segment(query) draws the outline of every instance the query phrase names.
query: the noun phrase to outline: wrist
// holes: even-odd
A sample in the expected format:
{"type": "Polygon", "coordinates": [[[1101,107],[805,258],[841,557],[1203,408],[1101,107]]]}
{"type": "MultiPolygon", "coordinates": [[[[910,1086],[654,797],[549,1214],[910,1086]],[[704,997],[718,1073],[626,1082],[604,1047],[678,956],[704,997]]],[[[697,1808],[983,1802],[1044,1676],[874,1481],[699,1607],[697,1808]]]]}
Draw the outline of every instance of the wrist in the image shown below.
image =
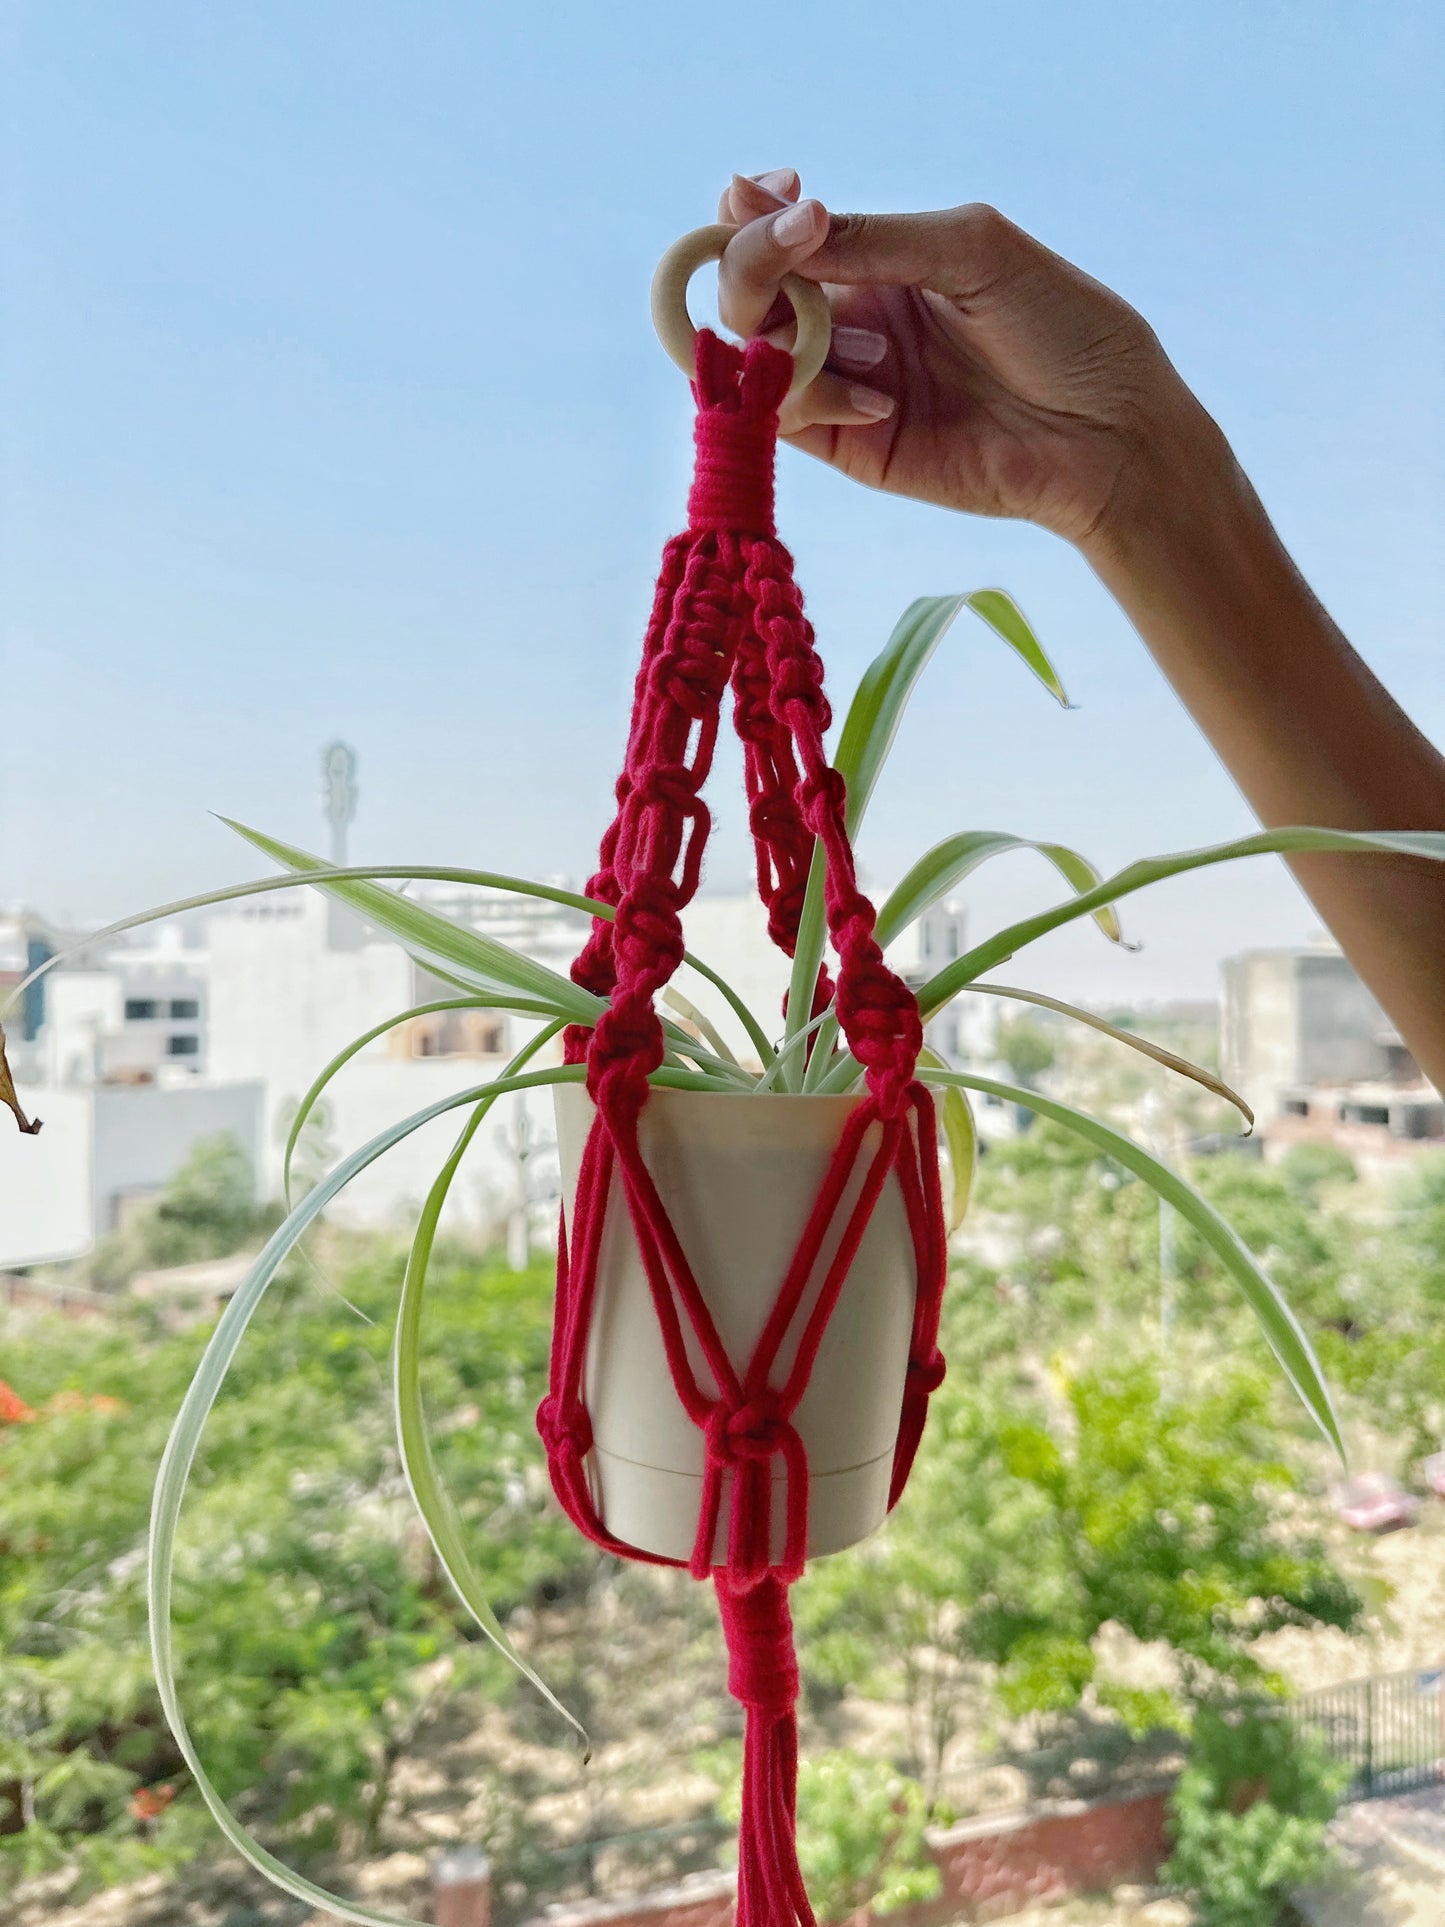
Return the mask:
{"type": "Polygon", "coordinates": [[[1199,565],[1208,549],[1222,542],[1237,554],[1241,538],[1270,528],[1261,505],[1221,429],[1193,395],[1181,383],[1167,396],[1136,426],[1131,447],[1104,513],[1078,547],[1095,571],[1118,595],[1132,579],[1199,565]]]}

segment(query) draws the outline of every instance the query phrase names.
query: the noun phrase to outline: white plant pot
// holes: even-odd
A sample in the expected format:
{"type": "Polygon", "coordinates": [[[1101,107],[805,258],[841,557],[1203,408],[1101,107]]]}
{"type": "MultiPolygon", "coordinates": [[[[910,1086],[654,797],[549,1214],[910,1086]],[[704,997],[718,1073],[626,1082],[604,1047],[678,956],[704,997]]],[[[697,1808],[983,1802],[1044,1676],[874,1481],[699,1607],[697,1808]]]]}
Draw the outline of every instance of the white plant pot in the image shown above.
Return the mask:
{"type": "MultiPolygon", "coordinates": [[[[724,1344],[740,1375],[760,1337],[847,1120],[862,1098],[727,1094],[654,1088],[640,1120],[641,1150],[724,1344]]],[[[889,1174],[850,1268],[793,1421],[807,1452],[809,1466],[808,1555],[837,1551],[870,1535],[885,1518],[909,1352],[917,1268],[897,1176],[889,1174]]],[[[584,1390],[595,1439],[586,1467],[595,1506],[611,1534],[643,1550],[687,1561],[696,1541],[703,1480],[704,1440],[675,1393],[620,1176],[615,1171],[601,1243],[584,1390]]],[[[870,1129],[770,1378],[780,1389],[881,1135],[877,1124],[870,1129]]],[[[583,1086],[562,1084],[554,1092],[565,1204],[570,1228],[581,1159],[595,1112],[583,1086]]],[[[783,1554],[787,1474],[780,1455],[773,1467],[772,1557],[783,1554]]],[[[699,1385],[711,1396],[717,1388],[683,1313],[689,1353],[699,1385]]],[[[725,1558],[730,1475],[726,1475],[714,1560],[725,1558]]]]}

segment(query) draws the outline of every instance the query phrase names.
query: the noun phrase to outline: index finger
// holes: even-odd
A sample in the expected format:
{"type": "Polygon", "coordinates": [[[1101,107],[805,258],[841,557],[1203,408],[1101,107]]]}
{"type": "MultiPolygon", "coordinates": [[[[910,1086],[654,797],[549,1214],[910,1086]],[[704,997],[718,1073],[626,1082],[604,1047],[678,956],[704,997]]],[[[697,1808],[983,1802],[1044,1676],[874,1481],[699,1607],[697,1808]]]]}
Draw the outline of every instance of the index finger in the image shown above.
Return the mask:
{"type": "Polygon", "coordinates": [[[828,239],[829,219],[820,201],[806,200],[793,204],[783,204],[780,211],[750,221],[740,227],[721,258],[719,270],[719,312],[726,326],[747,339],[762,331],[779,299],[783,276],[795,272],[828,239]]]}

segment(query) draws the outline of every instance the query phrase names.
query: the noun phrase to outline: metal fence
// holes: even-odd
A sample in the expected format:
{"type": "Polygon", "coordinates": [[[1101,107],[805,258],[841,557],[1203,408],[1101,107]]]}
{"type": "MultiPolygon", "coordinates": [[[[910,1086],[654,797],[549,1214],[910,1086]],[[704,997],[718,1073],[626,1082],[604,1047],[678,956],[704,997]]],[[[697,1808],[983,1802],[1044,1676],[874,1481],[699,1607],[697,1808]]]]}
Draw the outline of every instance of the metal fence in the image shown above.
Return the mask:
{"type": "Polygon", "coordinates": [[[1352,1778],[1343,1797],[1352,1801],[1409,1791],[1445,1778],[1445,1706],[1442,1702],[1442,1669],[1385,1674],[1304,1693],[1287,1705],[1283,1712],[1298,1732],[1318,1738],[1331,1757],[1352,1769],[1352,1778]]]}

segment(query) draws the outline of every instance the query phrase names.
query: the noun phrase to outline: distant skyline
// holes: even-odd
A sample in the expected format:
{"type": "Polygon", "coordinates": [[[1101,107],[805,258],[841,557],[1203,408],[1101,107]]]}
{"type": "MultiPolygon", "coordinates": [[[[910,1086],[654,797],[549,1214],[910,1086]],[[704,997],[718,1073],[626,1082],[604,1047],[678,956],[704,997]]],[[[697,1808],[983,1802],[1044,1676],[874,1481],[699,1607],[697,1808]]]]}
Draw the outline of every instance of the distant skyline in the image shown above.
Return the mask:
{"type": "MultiPolygon", "coordinates": [[[[85,924],[260,872],[212,810],[324,849],[319,752],[338,736],[359,752],[354,857],[585,875],[605,816],[659,544],[682,514],[689,447],[687,390],[651,336],[645,297],[654,260],[679,231],[710,218],[729,172],[791,163],[833,208],[912,208],[986,198],[1135,301],[1231,438],[1308,577],[1372,665],[1431,736],[1445,738],[1445,13],[1436,2],[1322,9],[1299,0],[1112,0],[1108,8],[916,4],[896,28],[862,5],[732,6],[725,31],[660,4],[547,9],[263,0],[244,9],[12,0],[0,13],[5,75],[4,319],[0,321],[0,898],[85,924]]],[[[977,624],[959,623],[902,735],[860,852],[879,883],[949,830],[1002,827],[1072,842],[1102,865],[1245,832],[1252,818],[1107,596],[1073,552],[1046,534],[874,496],[785,451],[779,511],[818,630],[837,708],[911,596],[999,583],[1027,609],[1080,708],[1061,714],[977,624]]],[[[1057,935],[1009,975],[1068,995],[1139,1000],[1213,993],[1224,953],[1307,938],[1319,921],[1277,862],[1172,883],[1125,908],[1140,954],[1121,957],[1085,929],[1057,935]]],[[[1021,858],[982,873],[966,899],[975,931],[1057,894],[1048,873],[1021,858]]],[[[740,889],[748,874],[735,766],[719,759],[712,884],[740,889]]]]}

